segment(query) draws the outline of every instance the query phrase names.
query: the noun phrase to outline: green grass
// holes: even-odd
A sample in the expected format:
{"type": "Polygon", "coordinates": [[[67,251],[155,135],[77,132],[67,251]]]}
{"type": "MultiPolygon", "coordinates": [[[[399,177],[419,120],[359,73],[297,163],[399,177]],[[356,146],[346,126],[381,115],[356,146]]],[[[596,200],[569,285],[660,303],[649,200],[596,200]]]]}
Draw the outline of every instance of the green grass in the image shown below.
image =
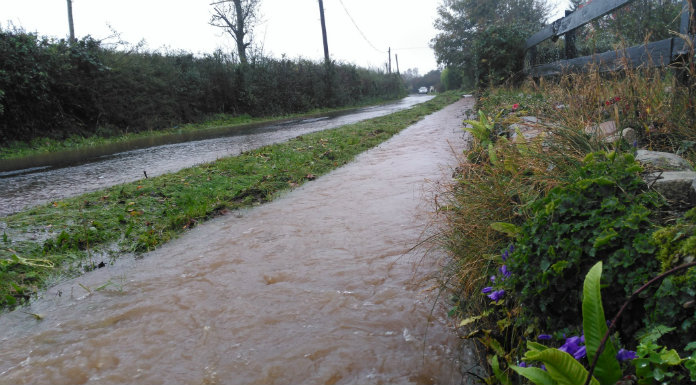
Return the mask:
{"type": "Polygon", "coordinates": [[[37,138],[28,142],[15,141],[0,145],[0,159],[16,159],[54,152],[75,150],[106,145],[116,143],[124,143],[143,138],[155,137],[224,128],[237,128],[242,129],[251,124],[282,122],[286,120],[319,116],[327,113],[345,111],[371,105],[386,103],[392,100],[378,99],[372,99],[356,105],[346,107],[318,109],[299,114],[268,117],[252,117],[246,114],[237,116],[222,114],[215,115],[202,122],[185,124],[166,129],[119,133],[109,132],[86,137],[74,135],[65,139],[37,138]]]}
{"type": "Polygon", "coordinates": [[[458,93],[446,93],[411,109],[330,130],[304,135],[284,143],[267,146],[232,157],[173,173],[117,186],[40,206],[0,219],[7,227],[0,243],[0,306],[10,308],[20,305],[51,282],[92,269],[99,263],[129,252],[141,253],[154,249],[199,223],[227,211],[271,201],[280,192],[300,185],[347,163],[360,153],[381,143],[411,124],[457,100],[458,93]]]}

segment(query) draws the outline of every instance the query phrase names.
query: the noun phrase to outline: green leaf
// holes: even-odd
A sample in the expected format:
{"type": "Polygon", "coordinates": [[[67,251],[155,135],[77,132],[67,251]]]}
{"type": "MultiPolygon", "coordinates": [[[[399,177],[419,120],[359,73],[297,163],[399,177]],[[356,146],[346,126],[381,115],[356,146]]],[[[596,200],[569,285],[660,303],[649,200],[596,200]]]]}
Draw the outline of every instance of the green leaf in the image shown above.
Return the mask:
{"type": "Polygon", "coordinates": [[[682,363],[682,360],[676,350],[672,349],[670,350],[666,350],[666,349],[660,353],[660,358],[662,362],[668,365],[673,366],[678,365],[682,363]]]}
{"type": "Polygon", "coordinates": [[[510,237],[515,238],[520,234],[521,228],[513,224],[504,222],[495,222],[490,224],[490,227],[494,230],[505,234],[510,237]]]}
{"type": "Polygon", "coordinates": [[[499,362],[498,360],[498,356],[496,355],[497,356],[493,356],[490,360],[491,367],[493,370],[495,376],[501,384],[506,385],[511,385],[511,383],[510,379],[500,368],[499,362]]]}
{"type": "Polygon", "coordinates": [[[685,351],[696,350],[696,341],[693,341],[686,345],[686,347],[684,349],[685,351]]]}
{"type": "MultiPolygon", "coordinates": [[[[589,373],[582,365],[570,355],[557,349],[547,349],[543,351],[528,351],[525,355],[525,361],[543,361],[549,374],[559,385],[583,385],[589,373]]],[[[592,385],[600,385],[599,381],[593,377],[590,383],[592,385]]]]}
{"type": "MultiPolygon", "coordinates": [[[[652,328],[647,332],[638,338],[642,342],[649,342],[656,343],[659,338],[668,333],[677,329],[674,327],[670,327],[663,325],[657,325],[652,328]]],[[[696,342],[692,343],[695,344],[694,348],[696,348],[696,342]]],[[[688,351],[688,345],[687,348],[688,351]]]]}
{"type": "Polygon", "coordinates": [[[538,351],[542,351],[550,348],[542,344],[532,341],[527,341],[527,349],[529,350],[538,351]]]}
{"type": "Polygon", "coordinates": [[[549,373],[539,368],[533,367],[528,367],[510,366],[510,368],[522,376],[533,382],[534,384],[539,385],[556,385],[557,383],[551,376],[549,373]]]}
{"type": "MultiPolygon", "coordinates": [[[[585,335],[587,356],[589,362],[593,361],[602,339],[608,330],[604,314],[601,297],[600,284],[602,269],[602,262],[600,261],[592,267],[586,276],[583,289],[582,314],[583,312],[583,327],[585,335]]],[[[611,340],[608,340],[602,353],[598,359],[594,374],[601,384],[613,384],[621,378],[622,372],[618,361],[616,358],[617,351],[611,340]]]]}
{"type": "Polygon", "coordinates": [[[690,376],[690,378],[692,382],[696,382],[696,358],[692,358],[684,362],[684,367],[689,370],[690,376]]]}
{"type": "Polygon", "coordinates": [[[476,316],[470,317],[469,317],[465,319],[460,322],[459,327],[462,327],[472,323],[484,317],[485,316],[484,314],[476,316]]]}

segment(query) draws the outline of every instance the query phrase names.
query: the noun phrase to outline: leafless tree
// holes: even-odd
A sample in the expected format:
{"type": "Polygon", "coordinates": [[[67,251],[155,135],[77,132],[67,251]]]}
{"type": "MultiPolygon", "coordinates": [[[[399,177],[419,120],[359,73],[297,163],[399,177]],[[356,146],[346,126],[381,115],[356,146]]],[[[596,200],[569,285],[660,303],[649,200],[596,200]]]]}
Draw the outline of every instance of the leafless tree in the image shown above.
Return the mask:
{"type": "Polygon", "coordinates": [[[246,49],[251,45],[251,31],[257,21],[260,0],[221,0],[210,4],[213,8],[213,12],[209,24],[223,29],[232,36],[237,45],[237,49],[240,61],[245,64],[247,63],[246,49]]]}

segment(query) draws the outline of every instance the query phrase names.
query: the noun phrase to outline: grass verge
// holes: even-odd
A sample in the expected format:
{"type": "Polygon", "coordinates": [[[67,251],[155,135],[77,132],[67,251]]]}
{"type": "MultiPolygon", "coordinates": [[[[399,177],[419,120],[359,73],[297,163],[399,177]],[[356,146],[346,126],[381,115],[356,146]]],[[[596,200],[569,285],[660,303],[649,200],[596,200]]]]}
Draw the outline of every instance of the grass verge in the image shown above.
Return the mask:
{"type": "Polygon", "coordinates": [[[360,153],[381,143],[411,124],[457,100],[460,95],[446,92],[427,102],[400,112],[333,129],[301,136],[287,142],[263,147],[240,155],[154,178],[145,179],[33,208],[0,219],[6,226],[0,245],[0,307],[11,308],[21,304],[52,282],[103,266],[124,253],[150,251],[200,222],[230,210],[257,205],[271,200],[280,192],[300,185],[347,163],[360,153]]]}

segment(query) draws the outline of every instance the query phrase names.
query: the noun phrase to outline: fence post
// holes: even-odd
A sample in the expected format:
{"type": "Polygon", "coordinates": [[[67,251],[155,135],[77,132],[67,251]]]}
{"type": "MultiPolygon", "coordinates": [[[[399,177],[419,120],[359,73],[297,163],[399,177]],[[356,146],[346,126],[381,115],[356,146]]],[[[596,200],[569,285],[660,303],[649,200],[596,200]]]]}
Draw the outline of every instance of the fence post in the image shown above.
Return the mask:
{"type": "Polygon", "coordinates": [[[684,37],[692,41],[684,46],[688,49],[688,52],[680,52],[679,56],[674,58],[677,65],[676,76],[679,83],[689,89],[689,94],[693,93],[694,79],[694,43],[693,39],[696,32],[696,13],[694,9],[696,5],[696,0],[684,0],[681,17],[680,32],[684,37]]]}
{"type": "MultiPolygon", "coordinates": [[[[565,34],[565,55],[566,59],[572,59],[577,57],[577,51],[575,41],[576,41],[575,37],[575,30],[571,30],[565,34]]],[[[565,17],[569,16],[573,11],[567,10],[565,12],[565,17]]]]}

